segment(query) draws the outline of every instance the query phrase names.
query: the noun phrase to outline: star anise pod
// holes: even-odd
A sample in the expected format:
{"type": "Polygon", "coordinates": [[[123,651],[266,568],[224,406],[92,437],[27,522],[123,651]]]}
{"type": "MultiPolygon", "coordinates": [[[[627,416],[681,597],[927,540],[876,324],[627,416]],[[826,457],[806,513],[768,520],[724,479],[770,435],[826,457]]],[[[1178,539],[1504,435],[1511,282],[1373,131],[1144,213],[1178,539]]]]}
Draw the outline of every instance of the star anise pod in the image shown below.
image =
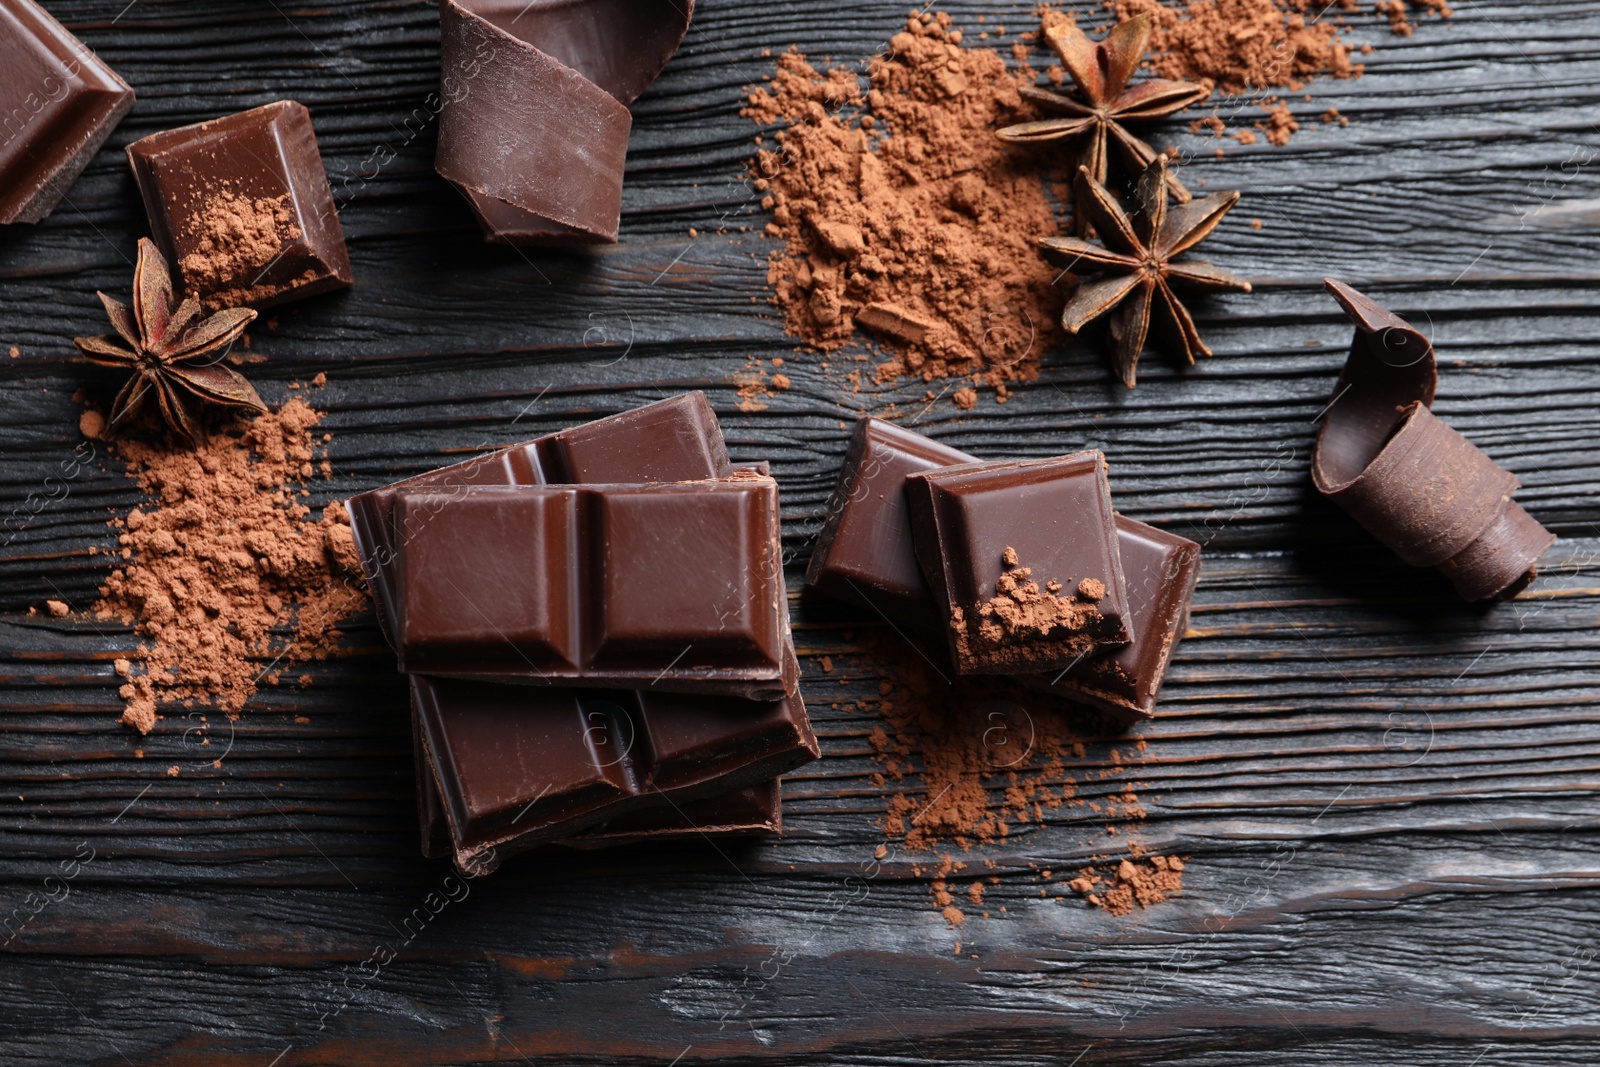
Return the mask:
{"type": "Polygon", "coordinates": [[[149,238],[140,240],[134,279],[134,303],[131,307],[98,292],[117,336],[74,338],[74,343],[93,363],[135,371],[119,392],[111,409],[110,426],[130,417],[142,407],[147,396],[153,393],[166,423],[191,444],[198,437],[193,405],[207,403],[265,411],[269,410],[245,377],[218,362],[258,313],[250,309],[227,309],[196,323],[202,309],[199,300],[191,295],[173,310],[174,292],[169,266],[149,238]]]}
{"type": "Polygon", "coordinates": [[[1168,170],[1165,156],[1157,156],[1137,182],[1138,211],[1130,218],[1111,193],[1081,166],[1074,191],[1103,244],[1072,237],[1046,237],[1039,241],[1047,259],[1074,272],[1093,276],[1080,281],[1062,313],[1062,327],[1073,336],[1086,324],[1116,309],[1110,328],[1114,366],[1125,385],[1134,388],[1137,363],[1153,321],[1159,338],[1193,365],[1195,352],[1211,355],[1190,315],[1175,295],[1172,287],[1250,292],[1250,282],[1204,261],[1181,255],[1202,242],[1240,199],[1237,191],[1218,193],[1177,206],[1167,205],[1168,170]]]}
{"type": "MultiPolygon", "coordinates": [[[[1077,87],[1082,100],[1067,93],[1028,86],[1019,88],[1024,98],[1050,111],[1063,112],[1064,116],[1008,126],[999,131],[1000,139],[1020,145],[1069,140],[1078,147],[1078,160],[1102,186],[1108,183],[1109,147],[1114,147],[1131,174],[1143,173],[1158,153],[1123,124],[1160,118],[1197,103],[1210,93],[1204,85],[1150,77],[1130,87],[1129,81],[1142,60],[1155,22],[1147,13],[1118,24],[1097,44],[1073,24],[1062,22],[1045,26],[1040,34],[1056,52],[1077,87]]],[[[1171,173],[1167,180],[1172,194],[1179,203],[1187,203],[1192,196],[1171,173]]],[[[1085,235],[1086,216],[1074,205],[1076,233],[1085,235]]]]}

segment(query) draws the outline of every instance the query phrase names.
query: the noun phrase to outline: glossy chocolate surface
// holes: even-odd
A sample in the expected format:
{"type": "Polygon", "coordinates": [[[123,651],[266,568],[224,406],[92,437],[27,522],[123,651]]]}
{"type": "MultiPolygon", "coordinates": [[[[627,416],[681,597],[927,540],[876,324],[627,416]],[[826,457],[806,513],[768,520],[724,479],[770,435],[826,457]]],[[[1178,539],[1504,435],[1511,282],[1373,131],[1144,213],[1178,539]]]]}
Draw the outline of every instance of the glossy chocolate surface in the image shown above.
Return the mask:
{"type": "Polygon", "coordinates": [[[1033,670],[1063,670],[1085,658],[1086,652],[1122,647],[1129,641],[1125,587],[1103,455],[1084,451],[1054,459],[965,464],[909,476],[905,482],[916,554],[940,612],[953,623],[946,627],[952,659],[959,673],[1027,673],[1033,670]],[[971,627],[978,605],[994,597],[1006,549],[1011,548],[1040,585],[1055,580],[1070,592],[1081,580],[1094,579],[1105,587],[1086,643],[1074,635],[1039,640],[1000,661],[963,642],[953,619],[959,610],[971,627]]]}
{"type": "Polygon", "coordinates": [[[37,222],[48,216],[112,131],[134,105],[134,94],[127,84],[33,0],[0,0],[0,155],[0,224],[37,222]]]}
{"type": "MultiPolygon", "coordinates": [[[[868,606],[906,627],[925,628],[943,621],[916,561],[903,482],[905,476],[978,460],[971,456],[883,420],[865,416],[859,419],[806,580],[819,591],[868,606]]],[[[1019,678],[1025,685],[1095,706],[1127,721],[1150,717],[1173,650],[1184,632],[1199,566],[1198,544],[1118,514],[1116,521],[1120,561],[1124,574],[1132,641],[1128,647],[1088,659],[1067,671],[1019,678]]]]}
{"type": "Polygon", "coordinates": [[[733,796],[719,810],[716,798],[760,785],[817,757],[819,751],[796,688],[782,699],[764,702],[639,691],[574,690],[413,677],[413,711],[424,754],[420,766],[441,799],[454,859],[466,871],[485,871],[510,855],[599,826],[638,833],[651,826],[720,827],[751,820],[733,796]],[[710,800],[686,818],[687,805],[710,800]]]}
{"type": "Polygon", "coordinates": [[[972,456],[881,419],[864,416],[857,423],[806,574],[806,584],[831,596],[861,604],[900,625],[925,629],[939,626],[940,617],[933,611],[930,592],[914,553],[904,483],[907,475],[974,461],[972,456]]]}
{"type": "Polygon", "coordinates": [[[282,101],[217,119],[152,135],[127,146],[127,155],[147,210],[153,238],[183,279],[184,290],[213,306],[264,307],[350,285],[352,274],[344,239],[308,112],[299,102],[282,101]],[[252,237],[248,244],[235,235],[237,226],[218,226],[219,212],[236,212],[245,203],[266,213],[247,216],[252,237]]]}
{"type": "Polygon", "coordinates": [[[441,111],[436,170],[464,194],[488,240],[520,244],[614,242],[620,221],[621,188],[632,117],[626,105],[648,86],[677,47],[689,23],[693,3],[676,0],[531,0],[445,0],[441,8],[441,111]]]}
{"type": "Polygon", "coordinates": [[[478,485],[530,485],[593,482],[674,482],[727,477],[732,471],[720,427],[703,393],[690,392],[564,430],[356,496],[347,503],[351,525],[367,579],[377,603],[380,622],[389,633],[396,608],[394,568],[399,546],[411,532],[394,524],[395,503],[400,492],[410,489],[433,489],[459,495],[478,485]]]}
{"type": "Polygon", "coordinates": [[[781,694],[787,609],[781,570],[776,483],[746,474],[733,480],[641,485],[482,487],[466,493],[406,489],[399,494],[395,521],[411,532],[398,550],[399,592],[396,644],[401,670],[542,684],[636,686],[765,697],[781,694]]]}

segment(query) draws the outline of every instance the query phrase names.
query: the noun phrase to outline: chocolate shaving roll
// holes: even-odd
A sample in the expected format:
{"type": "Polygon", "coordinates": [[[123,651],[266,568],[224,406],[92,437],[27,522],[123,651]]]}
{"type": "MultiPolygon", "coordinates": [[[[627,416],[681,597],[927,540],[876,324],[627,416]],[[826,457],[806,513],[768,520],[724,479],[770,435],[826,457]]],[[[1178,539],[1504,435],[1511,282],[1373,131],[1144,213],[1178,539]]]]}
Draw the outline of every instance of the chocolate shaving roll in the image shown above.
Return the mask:
{"type": "Polygon", "coordinates": [[[619,223],[621,190],[631,117],[628,106],[654,79],[676,51],[688,27],[694,0],[444,0],[441,9],[441,104],[436,170],[464,193],[490,241],[519,244],[615,242],[619,223]]]}
{"type": "Polygon", "coordinates": [[[1313,455],[1312,472],[1314,484],[1409,565],[1440,568],[1465,600],[1512,599],[1533,580],[1538,559],[1557,539],[1511,499],[1519,481],[1431,412],[1438,373],[1430,342],[1406,322],[1346,285],[1327,279],[1325,286],[1357,327],[1350,354],[1324,418],[1313,455]]]}

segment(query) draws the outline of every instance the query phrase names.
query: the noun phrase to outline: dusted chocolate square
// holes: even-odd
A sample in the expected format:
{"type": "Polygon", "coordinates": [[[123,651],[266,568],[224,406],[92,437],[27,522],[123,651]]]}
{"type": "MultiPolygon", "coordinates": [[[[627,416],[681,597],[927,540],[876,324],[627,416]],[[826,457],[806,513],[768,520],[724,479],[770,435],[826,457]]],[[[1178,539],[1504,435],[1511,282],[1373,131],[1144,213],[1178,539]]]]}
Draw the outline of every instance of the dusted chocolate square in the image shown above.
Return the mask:
{"type": "Polygon", "coordinates": [[[399,616],[399,643],[404,652],[404,668],[411,671],[445,670],[464,657],[483,669],[536,670],[574,668],[579,651],[572,610],[576,589],[577,499],[572,491],[533,494],[497,487],[470,493],[407,493],[398,500],[396,521],[413,532],[401,555],[401,581],[406,592],[399,616]]]}
{"type": "Polygon", "coordinates": [[[148,136],[128,146],[127,155],[148,213],[152,237],[181,276],[186,294],[198,296],[207,307],[265,307],[347,286],[352,283],[352,272],[340,224],[307,109],[295,101],[279,101],[248,111],[148,136]]]}
{"type": "Polygon", "coordinates": [[[132,107],[136,98],[128,85],[33,0],[0,0],[0,165],[0,224],[39,222],[50,214],[111,132],[132,107]]]}
{"type": "Polygon", "coordinates": [[[597,564],[593,666],[659,661],[664,666],[779,666],[782,641],[781,613],[786,607],[778,560],[773,494],[759,490],[762,479],[731,483],[721,492],[657,490],[596,493],[589,497],[596,514],[591,542],[597,564]]]}
{"type": "Polygon", "coordinates": [[[1103,455],[1085,451],[1056,459],[967,464],[911,475],[905,481],[916,553],[946,626],[953,661],[961,674],[1016,674],[1067,669],[1097,653],[1129,643],[1125,586],[1103,455]]]}
{"type": "Polygon", "coordinates": [[[1194,542],[1118,514],[1116,520],[1120,557],[1125,576],[1131,644],[1119,651],[1087,659],[1069,671],[1022,681],[1030,687],[1087,703],[1127,722],[1154,716],[1157,696],[1173,651],[1187,627],[1191,602],[1200,567],[1200,546],[1194,542]]]}

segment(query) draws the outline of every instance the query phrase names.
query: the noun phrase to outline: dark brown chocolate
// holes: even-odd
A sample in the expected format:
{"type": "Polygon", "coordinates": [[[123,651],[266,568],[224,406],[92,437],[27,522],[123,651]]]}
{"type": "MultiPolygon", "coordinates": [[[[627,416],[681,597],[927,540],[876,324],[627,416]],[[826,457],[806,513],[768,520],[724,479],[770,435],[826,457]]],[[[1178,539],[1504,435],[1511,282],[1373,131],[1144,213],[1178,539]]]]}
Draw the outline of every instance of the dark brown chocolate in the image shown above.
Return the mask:
{"type": "Polygon", "coordinates": [[[766,702],[660,693],[544,688],[415,677],[412,684],[414,718],[421,745],[419,766],[440,798],[450,840],[449,853],[463,871],[483,874],[511,855],[596,827],[636,833],[646,826],[673,826],[679,808],[762,784],[817,757],[819,751],[796,688],[782,699],[766,702]]]}
{"type": "MultiPolygon", "coordinates": [[[[881,419],[865,416],[858,420],[807,574],[807,583],[821,592],[866,606],[899,625],[922,631],[943,620],[915,558],[904,481],[906,476],[977,460],[973,457],[881,419]]],[[[1150,718],[1174,648],[1184,633],[1199,567],[1198,544],[1118,514],[1115,524],[1130,613],[1131,645],[1119,651],[1089,658],[1068,671],[1018,677],[1022,684],[1094,706],[1126,722],[1150,718]]]]}
{"type": "Polygon", "coordinates": [[[654,688],[764,698],[781,696],[788,607],[782,578],[776,483],[756,474],[726,480],[638,485],[478,487],[466,493],[406,489],[398,495],[396,525],[411,531],[398,550],[399,598],[395,634],[400,670],[535,684],[654,688]]]}
{"type": "Polygon", "coordinates": [[[964,464],[908,476],[905,485],[916,554],[940,614],[947,619],[946,636],[958,674],[1023,674],[1070,669],[1096,653],[1124,647],[1129,641],[1127,600],[1104,458],[1099,452],[1084,452],[1053,459],[964,464]],[[1024,600],[1056,607],[1055,621],[1038,628],[1033,611],[1016,606],[1024,600]]]}
{"type": "Polygon", "coordinates": [[[128,85],[33,0],[0,0],[0,183],[0,224],[39,222],[49,215],[118,123],[131,110],[136,98],[128,85]]]}
{"type": "Polygon", "coordinates": [[[905,476],[975,461],[973,457],[882,419],[865,416],[858,419],[806,573],[806,584],[830,596],[860,604],[900,625],[924,629],[942,622],[916,558],[905,497],[905,476]]]}
{"type": "Polygon", "coordinates": [[[1095,707],[1126,723],[1154,717],[1157,696],[1175,647],[1187,628],[1191,601],[1200,566],[1200,546],[1194,542],[1118,514],[1116,521],[1120,558],[1125,576],[1131,643],[1122,650],[1088,659],[1068,671],[1020,680],[1029,687],[1058,694],[1095,707]]]}
{"type": "Polygon", "coordinates": [[[344,239],[308,112],[299,102],[281,101],[240,113],[152,135],[127,146],[127,156],[146,207],[153,239],[181,276],[185,292],[212,307],[265,307],[351,285],[352,273],[344,239]]]}
{"type": "Polygon", "coordinates": [[[1356,326],[1351,351],[1323,419],[1312,460],[1312,478],[1319,492],[1335,502],[1409,565],[1439,568],[1466,601],[1513,598],[1535,578],[1537,560],[1556,539],[1511,498],[1518,480],[1430,412],[1438,374],[1430,341],[1403,320],[1344,284],[1329,279],[1324,284],[1356,326]]]}
{"type": "Polygon", "coordinates": [[[533,0],[445,0],[441,7],[441,108],[436,170],[465,194],[488,240],[524,244],[615,241],[620,219],[621,186],[631,120],[627,107],[655,78],[682,40],[692,14],[693,0],[533,0]]]}
{"type": "Polygon", "coordinates": [[[624,482],[669,482],[728,477],[733,471],[717,419],[703,393],[696,391],[675,396],[427,473],[351,498],[347,505],[357,549],[377,605],[379,619],[390,639],[396,610],[395,561],[401,544],[411,531],[394,526],[395,503],[400,492],[420,488],[460,494],[477,485],[525,485],[624,482]]]}

